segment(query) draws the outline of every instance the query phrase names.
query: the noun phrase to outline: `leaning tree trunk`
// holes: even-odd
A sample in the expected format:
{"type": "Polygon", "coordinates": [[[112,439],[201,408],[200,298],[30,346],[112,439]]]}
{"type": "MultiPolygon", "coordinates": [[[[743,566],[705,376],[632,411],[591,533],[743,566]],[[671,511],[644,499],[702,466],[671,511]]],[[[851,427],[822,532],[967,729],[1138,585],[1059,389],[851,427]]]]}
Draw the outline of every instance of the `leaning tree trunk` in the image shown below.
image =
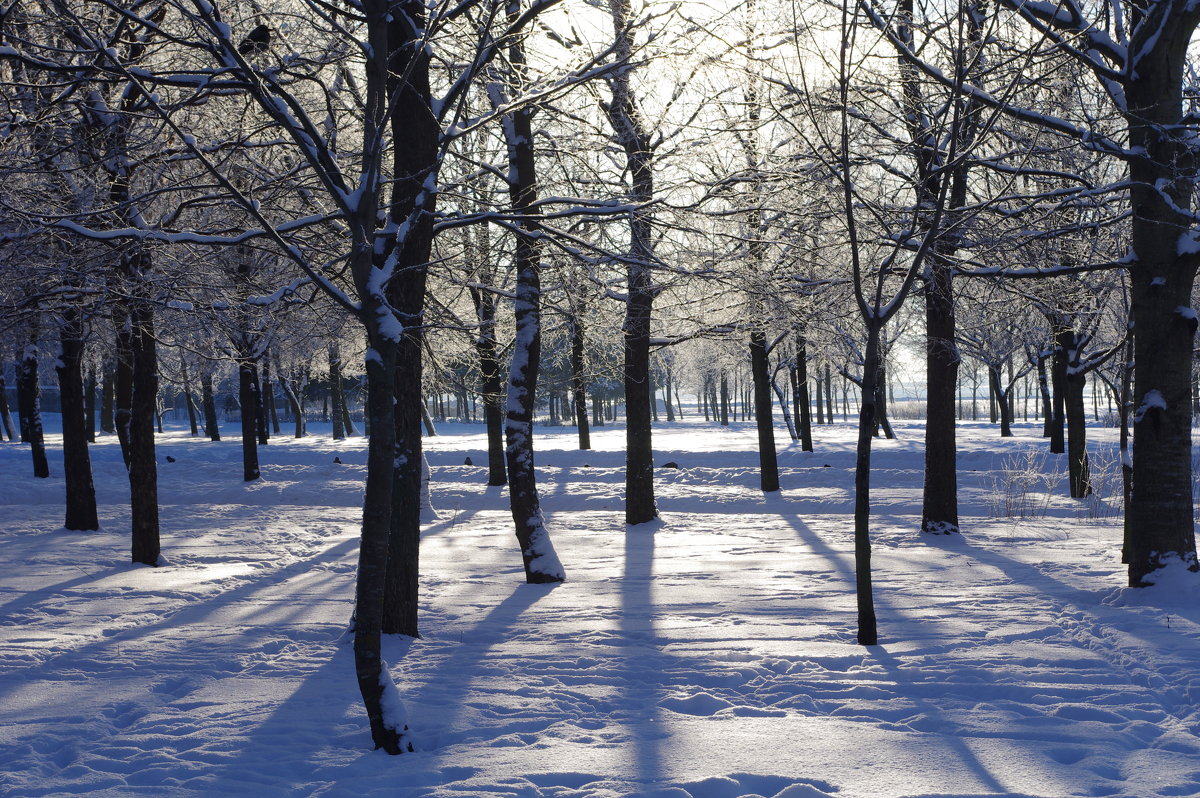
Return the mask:
{"type": "Polygon", "coordinates": [[[1000,428],[1000,437],[1012,437],[1011,420],[1012,411],[1008,399],[1008,395],[1004,390],[1001,383],[1002,378],[1000,366],[989,363],[987,367],[992,394],[997,397],[1000,428]]]}
{"type": "Polygon", "coordinates": [[[765,331],[761,325],[755,324],[750,334],[750,353],[760,468],[760,489],[764,492],[775,492],[780,490],[778,463],[774,437],[769,368],[765,331]]]}
{"type": "Polygon", "coordinates": [[[70,530],[99,530],[94,484],[87,439],[83,369],[84,330],[79,309],[67,307],[62,311],[63,321],[60,333],[60,354],[56,368],[60,389],[66,508],[64,527],[70,530]]]}

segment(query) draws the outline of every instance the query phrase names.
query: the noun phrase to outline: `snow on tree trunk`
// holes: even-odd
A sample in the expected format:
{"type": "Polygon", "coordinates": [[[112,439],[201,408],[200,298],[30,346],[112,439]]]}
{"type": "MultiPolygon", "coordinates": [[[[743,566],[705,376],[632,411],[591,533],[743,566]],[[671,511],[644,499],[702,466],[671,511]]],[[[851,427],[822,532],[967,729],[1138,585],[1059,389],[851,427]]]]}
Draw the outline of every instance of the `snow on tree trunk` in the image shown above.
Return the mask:
{"type": "Polygon", "coordinates": [[[48,478],[50,474],[44,441],[43,425],[40,408],[40,396],[38,352],[35,327],[31,332],[31,341],[25,347],[18,363],[17,376],[17,391],[19,411],[22,423],[22,439],[30,444],[32,457],[33,473],[36,478],[48,478]]]}

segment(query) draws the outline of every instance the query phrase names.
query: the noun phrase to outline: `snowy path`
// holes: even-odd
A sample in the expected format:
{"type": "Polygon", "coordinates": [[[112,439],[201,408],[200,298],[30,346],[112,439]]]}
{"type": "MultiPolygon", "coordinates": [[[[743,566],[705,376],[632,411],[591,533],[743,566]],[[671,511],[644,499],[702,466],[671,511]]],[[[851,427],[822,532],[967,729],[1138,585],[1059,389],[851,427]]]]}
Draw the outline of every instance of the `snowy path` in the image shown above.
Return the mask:
{"type": "MultiPolygon", "coordinates": [[[[619,435],[607,430],[587,455],[541,443],[545,504],[570,581],[558,587],[522,585],[503,492],[481,486],[482,468],[460,466],[465,452],[481,463],[478,435],[430,440],[441,519],[427,527],[423,548],[423,639],[389,641],[386,654],[408,706],[421,751],[395,759],[370,751],[348,647],[340,642],[352,599],[362,442],[272,441],[262,486],[240,487],[213,449],[178,437],[169,440],[187,471],[164,471],[167,569],[125,566],[118,475],[110,447],[98,446],[106,532],[80,536],[56,530],[59,508],[53,485],[29,486],[18,447],[0,447],[0,477],[12,499],[0,536],[0,789],[5,795],[522,796],[533,798],[662,798],[968,796],[1200,796],[1200,603],[1189,585],[1179,603],[1164,603],[1162,588],[1133,592],[1120,588],[1119,523],[1084,519],[1064,500],[1044,518],[1018,521],[986,517],[984,477],[964,474],[966,539],[932,546],[912,536],[920,479],[917,437],[880,447],[875,557],[882,645],[865,650],[854,644],[848,482],[851,436],[846,430],[815,456],[786,451],[783,496],[764,497],[756,491],[749,429],[698,438],[682,425],[657,440],[685,468],[659,477],[663,523],[628,529],[621,523],[619,435]]],[[[983,471],[999,441],[972,438],[962,459],[983,471]]]]}

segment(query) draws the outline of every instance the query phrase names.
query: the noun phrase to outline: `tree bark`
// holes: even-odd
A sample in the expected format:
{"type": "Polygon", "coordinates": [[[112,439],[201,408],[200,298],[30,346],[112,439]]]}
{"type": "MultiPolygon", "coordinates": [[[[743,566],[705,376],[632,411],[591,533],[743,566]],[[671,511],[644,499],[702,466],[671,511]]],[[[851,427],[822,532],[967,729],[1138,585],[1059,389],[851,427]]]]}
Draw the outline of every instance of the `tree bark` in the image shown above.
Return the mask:
{"type": "Polygon", "coordinates": [[[336,440],[341,440],[345,438],[344,415],[341,405],[343,398],[341,386],[341,363],[340,354],[336,346],[330,346],[328,351],[330,413],[332,424],[332,437],[336,440]]]}
{"type": "Polygon", "coordinates": [[[180,362],[181,379],[183,384],[183,390],[189,422],[190,435],[194,437],[198,436],[199,432],[197,414],[193,396],[192,387],[186,365],[186,360],[181,355],[180,362]]]}
{"type": "Polygon", "coordinates": [[[587,389],[585,367],[585,338],[582,320],[577,312],[572,315],[570,322],[572,347],[571,351],[572,393],[578,440],[579,450],[591,450],[587,405],[587,389]]]}
{"type": "Polygon", "coordinates": [[[752,329],[750,335],[750,354],[753,385],[755,416],[758,439],[760,470],[760,489],[764,492],[775,492],[780,490],[778,462],[774,438],[769,368],[765,330],[757,323],[752,329]]]}
{"type": "Polygon", "coordinates": [[[62,312],[62,326],[60,330],[60,352],[57,370],[60,391],[66,507],[64,528],[71,530],[99,530],[94,484],[87,439],[83,370],[84,329],[78,308],[66,307],[62,312]]]}
{"type": "Polygon", "coordinates": [[[17,370],[17,389],[19,412],[22,427],[23,439],[31,445],[33,472],[36,478],[48,478],[50,474],[44,441],[43,425],[40,408],[40,396],[38,352],[35,329],[31,332],[30,343],[25,346],[17,370]]]}
{"type": "Polygon", "coordinates": [[[870,529],[870,475],[873,432],[875,425],[874,413],[879,371],[881,367],[880,332],[878,325],[869,320],[861,391],[862,395],[856,453],[854,532],[856,594],[858,621],[857,641],[861,645],[876,645],[878,641],[877,622],[873,596],[870,529]]]}
{"type": "Polygon", "coordinates": [[[205,434],[214,442],[221,440],[213,386],[211,370],[206,367],[201,369],[202,405],[205,422],[205,434]]]}
{"type": "Polygon", "coordinates": [[[238,361],[239,379],[239,402],[241,406],[241,428],[243,463],[243,477],[246,483],[261,478],[258,455],[259,407],[259,387],[257,365],[252,359],[242,359],[238,361]]]}
{"type": "Polygon", "coordinates": [[[102,380],[100,418],[100,431],[111,434],[116,431],[114,415],[116,371],[115,364],[110,358],[106,358],[102,368],[102,380]]]}
{"type": "Polygon", "coordinates": [[[797,406],[797,415],[802,451],[813,451],[812,426],[808,388],[807,351],[807,341],[804,335],[797,333],[796,366],[794,386],[794,400],[797,406]]]}
{"type": "Polygon", "coordinates": [[[955,322],[950,265],[935,254],[931,260],[929,277],[925,285],[927,399],[921,532],[929,534],[954,534],[960,531],[957,498],[957,473],[955,395],[961,358],[955,340],[955,322]]]}
{"type": "Polygon", "coordinates": [[[3,364],[0,362],[0,423],[2,423],[4,434],[6,435],[9,442],[14,442],[17,437],[17,431],[12,418],[8,400],[6,380],[3,375],[3,364]]]}

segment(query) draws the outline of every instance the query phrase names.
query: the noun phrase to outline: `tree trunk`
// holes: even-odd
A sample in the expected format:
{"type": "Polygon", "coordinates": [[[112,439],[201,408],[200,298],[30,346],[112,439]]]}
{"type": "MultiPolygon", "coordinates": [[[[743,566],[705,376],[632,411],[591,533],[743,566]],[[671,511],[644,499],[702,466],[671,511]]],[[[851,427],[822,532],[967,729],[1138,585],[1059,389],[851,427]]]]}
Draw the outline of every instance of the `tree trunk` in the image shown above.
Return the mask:
{"type": "MultiPolygon", "coordinates": [[[[505,429],[507,446],[506,451],[511,511],[528,583],[562,582],[565,578],[565,573],[553,546],[541,509],[536,480],[533,440],[533,421],[541,352],[541,312],[540,255],[536,176],[532,124],[533,107],[523,107],[505,114],[504,131],[508,149],[510,202],[515,213],[522,215],[523,220],[516,231],[513,263],[516,274],[514,305],[515,336],[509,377],[505,429]]],[[[507,50],[516,79],[524,79],[525,57],[522,39],[515,37],[507,50]]],[[[509,21],[515,21],[516,5],[508,7],[509,21]]]]}
{"type": "Polygon", "coordinates": [[[99,530],[94,484],[87,439],[83,370],[84,329],[78,309],[67,307],[62,312],[63,320],[60,332],[60,353],[57,370],[60,392],[66,507],[64,528],[71,530],[99,530]]]}
{"type": "Polygon", "coordinates": [[[22,426],[23,440],[30,443],[34,477],[39,478],[48,478],[50,474],[44,441],[43,425],[40,408],[40,394],[38,352],[35,329],[31,332],[30,343],[24,348],[17,370],[17,388],[19,413],[22,426]]]}
{"type": "Polygon", "coordinates": [[[1086,384],[1086,375],[1079,367],[1078,358],[1072,357],[1073,363],[1069,365],[1065,382],[1065,403],[1067,430],[1067,447],[1070,493],[1072,498],[1084,498],[1092,493],[1092,487],[1090,481],[1090,470],[1086,445],[1086,403],[1084,399],[1084,391],[1086,384]]]}
{"type": "Polygon", "coordinates": [[[1043,437],[1050,438],[1052,434],[1054,412],[1053,407],[1053,399],[1049,383],[1048,371],[1046,367],[1046,361],[1052,353],[1040,353],[1037,358],[1038,387],[1041,400],[1041,411],[1043,423],[1043,437]]]}
{"type": "MultiPolygon", "coordinates": [[[[87,371],[87,378],[85,379],[84,392],[85,434],[88,443],[96,443],[96,404],[97,382],[94,367],[87,371]]],[[[0,383],[0,390],[4,387],[0,383]]]]}
{"type": "Polygon", "coordinates": [[[202,405],[205,422],[205,434],[214,442],[221,440],[211,372],[209,368],[201,368],[202,405]]]}
{"type": "Polygon", "coordinates": [[[328,352],[330,415],[332,422],[332,437],[336,440],[341,440],[345,438],[344,415],[341,405],[343,399],[340,354],[336,346],[330,346],[328,352]]]}
{"type": "Polygon", "coordinates": [[[1055,332],[1055,345],[1051,372],[1052,406],[1052,414],[1050,422],[1050,452],[1058,454],[1065,453],[1065,400],[1068,355],[1067,348],[1074,340],[1074,333],[1070,330],[1060,330],[1055,332]]]}
{"type": "Polygon", "coordinates": [[[3,374],[3,364],[0,362],[0,423],[9,442],[14,442],[17,437],[17,431],[12,418],[8,400],[7,388],[6,381],[3,374]]]}
{"type": "Polygon", "coordinates": [[[583,325],[578,313],[571,317],[571,332],[572,348],[571,353],[572,389],[579,450],[591,450],[587,405],[587,389],[585,367],[585,338],[583,325]]]}
{"type": "Polygon", "coordinates": [[[921,531],[930,534],[953,534],[960,532],[957,499],[957,475],[955,393],[959,375],[960,355],[955,342],[955,321],[950,264],[935,255],[931,257],[930,275],[925,292],[926,328],[927,410],[926,414],[923,497],[921,531]]]}
{"type": "Polygon", "coordinates": [[[720,377],[720,396],[719,400],[720,410],[720,422],[722,426],[729,426],[730,405],[729,386],[726,372],[722,370],[720,377]]]}
{"type": "Polygon", "coordinates": [[[381,651],[393,499],[393,460],[395,456],[394,383],[396,368],[396,344],[368,325],[368,341],[371,351],[366,363],[368,382],[368,403],[373,433],[368,443],[368,468],[363,503],[363,518],[356,586],[353,647],[358,685],[366,708],[374,744],[392,755],[413,750],[407,739],[407,727],[397,728],[384,711],[385,691],[395,690],[381,651]]]}
{"type": "Polygon", "coordinates": [[[241,428],[244,481],[250,482],[260,478],[258,451],[258,434],[259,388],[257,367],[254,361],[249,359],[243,359],[238,362],[239,372],[239,402],[241,406],[241,428]]]}
{"type": "MultiPolygon", "coordinates": [[[[263,372],[262,376],[263,392],[263,398],[270,421],[272,432],[276,435],[281,434],[281,429],[271,376],[271,356],[265,355],[263,361],[263,372]]],[[[280,375],[282,383],[282,375],[280,375]]]]}
{"type": "Polygon", "coordinates": [[[989,381],[993,395],[997,397],[997,408],[999,415],[1000,437],[1012,437],[1013,433],[1011,429],[1012,413],[1012,407],[1008,400],[1012,386],[1006,391],[1002,386],[1001,366],[995,364],[988,364],[989,381]]]}
{"type": "Polygon", "coordinates": [[[878,325],[868,320],[868,335],[866,344],[856,457],[854,531],[855,567],[858,623],[857,641],[861,645],[876,645],[878,641],[877,623],[873,597],[870,528],[870,482],[871,452],[875,423],[874,414],[881,363],[880,348],[880,331],[878,325]]]}
{"type": "Polygon", "coordinates": [[[102,383],[100,417],[100,430],[111,435],[116,431],[114,415],[115,397],[116,369],[115,364],[111,359],[106,358],[102,368],[102,383]]]}
{"type": "MultiPolygon", "coordinates": [[[[132,324],[131,345],[132,398],[128,422],[129,478],[131,488],[132,562],[157,566],[160,552],[159,511],[157,497],[157,467],[155,454],[154,425],[158,387],[157,354],[151,307],[144,299],[134,299],[128,313],[132,324]]],[[[148,267],[143,262],[147,256],[135,255],[136,263],[126,267],[129,271],[144,274],[148,267]]]]}
{"type": "Polygon", "coordinates": [[[183,384],[183,389],[189,421],[190,435],[195,437],[199,434],[197,414],[193,396],[192,388],[186,365],[186,360],[181,356],[180,361],[181,377],[183,384]]]}
{"type": "Polygon", "coordinates": [[[1195,7],[1189,6],[1170,24],[1139,25],[1134,31],[1134,51],[1140,55],[1135,76],[1127,81],[1129,145],[1146,155],[1128,162],[1131,192],[1132,312],[1135,330],[1133,484],[1125,518],[1130,546],[1129,585],[1143,585],[1147,575],[1176,557],[1193,570],[1197,568],[1193,508],[1190,381],[1197,316],[1191,309],[1195,276],[1200,257],[1189,212],[1194,194],[1195,155],[1187,149],[1193,145],[1178,134],[1182,102],[1181,73],[1187,61],[1185,55],[1198,18],[1195,7]]]}
{"type": "Polygon", "coordinates": [[[794,386],[794,400],[797,406],[797,415],[802,451],[813,451],[812,428],[812,420],[810,416],[810,405],[808,389],[807,350],[807,339],[797,332],[796,371],[794,386]]]}
{"type": "Polygon", "coordinates": [[[764,492],[775,492],[780,490],[778,463],[774,437],[769,369],[765,330],[757,323],[750,332],[750,354],[753,383],[754,404],[758,443],[760,467],[760,489],[764,492]]]}

